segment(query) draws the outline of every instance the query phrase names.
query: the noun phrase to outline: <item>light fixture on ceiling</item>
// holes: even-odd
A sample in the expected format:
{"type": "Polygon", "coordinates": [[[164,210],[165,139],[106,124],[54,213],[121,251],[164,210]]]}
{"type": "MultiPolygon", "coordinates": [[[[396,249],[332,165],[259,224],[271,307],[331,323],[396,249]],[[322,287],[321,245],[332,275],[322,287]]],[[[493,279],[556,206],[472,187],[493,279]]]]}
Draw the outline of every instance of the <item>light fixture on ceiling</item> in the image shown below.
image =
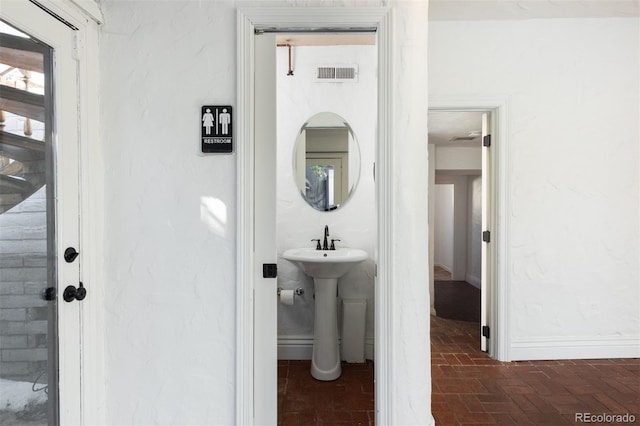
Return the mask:
{"type": "Polygon", "coordinates": [[[473,130],[475,131],[470,131],[464,136],[455,136],[449,139],[449,142],[468,141],[472,141],[479,138],[481,135],[481,131],[479,130],[473,130]]]}

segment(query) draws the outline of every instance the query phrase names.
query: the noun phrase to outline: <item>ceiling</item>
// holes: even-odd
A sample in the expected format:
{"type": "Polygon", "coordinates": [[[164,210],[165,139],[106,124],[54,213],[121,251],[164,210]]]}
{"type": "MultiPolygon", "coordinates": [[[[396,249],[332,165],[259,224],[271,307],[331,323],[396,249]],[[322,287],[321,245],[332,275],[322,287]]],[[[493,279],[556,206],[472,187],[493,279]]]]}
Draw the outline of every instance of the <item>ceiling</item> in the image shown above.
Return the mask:
{"type": "Polygon", "coordinates": [[[276,36],[276,42],[279,44],[288,44],[292,46],[326,46],[349,45],[375,45],[376,41],[375,33],[316,33],[312,34],[292,33],[281,33],[276,36]]]}
{"type": "Polygon", "coordinates": [[[429,20],[503,20],[526,19],[568,18],[628,17],[635,17],[640,16],[640,0],[429,0],[429,20]]]}
{"type": "Polygon", "coordinates": [[[481,147],[482,112],[468,111],[429,111],[428,116],[428,136],[429,144],[433,144],[445,146],[468,146],[481,147]],[[473,140],[467,141],[468,140],[456,141],[451,139],[474,137],[473,140]]]}
{"type": "MultiPolygon", "coordinates": [[[[568,18],[640,17],[640,0],[429,0],[429,20],[435,21],[442,20],[511,20],[568,18]]],[[[310,34],[298,33],[278,34],[276,39],[278,44],[289,44],[293,46],[363,45],[375,45],[375,33],[328,33],[310,34]]]]}

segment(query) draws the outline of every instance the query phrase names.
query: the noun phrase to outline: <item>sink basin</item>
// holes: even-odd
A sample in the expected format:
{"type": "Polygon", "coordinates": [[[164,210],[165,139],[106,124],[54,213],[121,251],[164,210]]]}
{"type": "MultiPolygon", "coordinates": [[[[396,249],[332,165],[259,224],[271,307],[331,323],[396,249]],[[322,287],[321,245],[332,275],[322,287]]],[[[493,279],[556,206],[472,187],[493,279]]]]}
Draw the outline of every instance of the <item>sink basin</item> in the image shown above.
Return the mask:
{"type": "Polygon", "coordinates": [[[337,305],[336,300],[338,279],[347,273],[352,267],[368,258],[368,254],[363,249],[343,248],[332,250],[318,250],[311,248],[288,249],[283,254],[284,258],[296,264],[306,274],[314,279],[314,300],[315,304],[314,317],[314,338],[311,368],[311,375],[318,380],[329,381],[339,378],[341,374],[341,369],[338,338],[337,313],[337,305]]]}
{"type": "Polygon", "coordinates": [[[311,248],[298,248],[286,250],[283,255],[284,258],[295,263],[299,267],[309,276],[315,278],[339,278],[346,274],[353,266],[367,259],[369,255],[364,250],[352,248],[342,248],[334,250],[318,250],[311,248]]]}

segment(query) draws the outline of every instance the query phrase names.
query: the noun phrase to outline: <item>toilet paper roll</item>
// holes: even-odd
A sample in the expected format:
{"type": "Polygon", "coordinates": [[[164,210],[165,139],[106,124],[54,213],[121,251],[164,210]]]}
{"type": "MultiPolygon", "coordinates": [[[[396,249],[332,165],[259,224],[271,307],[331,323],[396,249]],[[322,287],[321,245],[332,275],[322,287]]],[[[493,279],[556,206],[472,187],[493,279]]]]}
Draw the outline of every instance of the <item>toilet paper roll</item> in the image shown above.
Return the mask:
{"type": "Polygon", "coordinates": [[[285,305],[292,305],[294,304],[294,300],[295,294],[294,290],[281,290],[280,293],[280,302],[285,305]]]}

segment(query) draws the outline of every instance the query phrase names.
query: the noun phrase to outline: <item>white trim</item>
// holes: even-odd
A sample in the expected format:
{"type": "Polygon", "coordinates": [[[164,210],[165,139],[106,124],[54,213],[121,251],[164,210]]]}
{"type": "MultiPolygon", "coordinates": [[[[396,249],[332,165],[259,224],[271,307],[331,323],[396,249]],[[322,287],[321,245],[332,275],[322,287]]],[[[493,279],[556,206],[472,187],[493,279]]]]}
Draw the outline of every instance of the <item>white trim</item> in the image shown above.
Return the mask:
{"type": "Polygon", "coordinates": [[[579,337],[541,337],[513,340],[510,353],[512,360],[545,360],[578,359],[623,358],[640,358],[640,337],[606,337],[589,338],[579,337]]]}
{"type": "MultiPolygon", "coordinates": [[[[81,357],[82,361],[81,378],[81,409],[82,423],[88,425],[106,425],[106,415],[104,402],[106,397],[104,363],[104,284],[103,280],[104,222],[104,166],[102,158],[99,128],[99,52],[98,47],[99,41],[98,22],[94,19],[89,19],[85,13],[79,13],[78,6],[69,1],[37,0],[42,4],[54,11],[78,28],[76,32],[76,42],[81,50],[77,53],[79,98],[78,102],[79,126],[79,150],[78,157],[80,169],[80,240],[81,262],[80,280],[84,282],[88,294],[86,299],[80,304],[81,332],[81,357]]],[[[94,3],[90,0],[82,0],[83,3],[94,3]]]]}
{"type": "Polygon", "coordinates": [[[250,425],[254,423],[253,361],[253,255],[252,248],[254,209],[253,204],[253,171],[251,166],[253,159],[253,114],[251,108],[253,101],[252,71],[253,65],[253,35],[255,26],[288,27],[377,27],[378,49],[378,119],[377,170],[376,185],[378,209],[378,274],[376,286],[376,344],[376,424],[391,424],[392,412],[390,391],[392,379],[390,358],[391,332],[391,319],[390,280],[392,268],[391,259],[391,198],[392,188],[391,175],[391,102],[392,98],[391,71],[391,10],[387,8],[337,8],[325,7],[285,8],[238,8],[237,21],[238,82],[237,87],[237,205],[238,227],[237,234],[236,367],[236,424],[250,425]]]}
{"type": "Polygon", "coordinates": [[[79,31],[85,51],[79,61],[79,75],[80,97],[79,105],[80,123],[80,174],[81,202],[80,208],[81,226],[81,242],[83,259],[81,277],[91,295],[83,301],[82,310],[83,390],[82,394],[83,422],[87,425],[106,425],[105,400],[106,396],[104,364],[105,343],[104,300],[104,220],[105,213],[104,202],[104,166],[99,128],[98,102],[99,96],[99,34],[97,24],[93,21],[87,20],[85,25],[79,25],[79,31]]]}
{"type": "Polygon", "coordinates": [[[89,17],[94,20],[98,24],[104,24],[104,18],[99,6],[97,2],[93,0],[70,0],[74,3],[89,17]]]}
{"type": "MultiPolygon", "coordinates": [[[[94,16],[79,12],[78,5],[71,1],[38,0],[42,5],[55,12],[78,28],[76,33],[77,45],[82,49],[75,54],[78,65],[79,115],[79,151],[78,155],[80,170],[80,231],[81,271],[80,280],[84,283],[88,293],[87,298],[80,304],[81,332],[81,357],[82,361],[81,378],[81,413],[83,425],[106,425],[105,398],[104,347],[104,312],[103,307],[104,295],[103,275],[104,226],[104,165],[102,160],[98,113],[99,85],[98,23],[94,16]]],[[[84,4],[95,3],[91,0],[80,0],[84,4]]]]}
{"type": "Polygon", "coordinates": [[[101,10],[97,3],[93,0],[34,0],[39,4],[46,9],[55,13],[64,19],[76,26],[82,25],[86,25],[87,18],[97,24],[102,24],[104,20],[101,10]]]}
{"type": "Polygon", "coordinates": [[[380,17],[377,34],[378,54],[378,106],[376,164],[377,236],[377,249],[375,291],[375,355],[375,406],[376,410],[375,425],[392,425],[395,416],[392,395],[394,381],[392,351],[394,346],[392,320],[393,316],[392,281],[394,267],[392,254],[393,230],[393,151],[392,147],[393,133],[393,64],[394,52],[392,48],[393,20],[392,9],[380,17]]]}
{"type": "Polygon", "coordinates": [[[253,24],[249,18],[239,11],[237,17],[237,75],[237,144],[236,148],[237,164],[237,235],[236,239],[237,249],[237,258],[236,325],[236,414],[235,425],[253,425],[253,296],[253,256],[253,191],[253,126],[254,120],[252,106],[254,102],[254,92],[252,71],[253,63],[253,24]]]}
{"type": "Polygon", "coordinates": [[[490,221],[493,225],[490,251],[492,284],[491,299],[491,315],[490,319],[491,335],[496,337],[489,341],[489,351],[494,358],[501,361],[511,361],[509,288],[506,281],[508,276],[509,255],[508,246],[510,225],[508,212],[509,202],[509,195],[507,190],[508,174],[508,158],[509,152],[507,138],[508,133],[507,124],[508,103],[506,97],[486,97],[475,95],[466,96],[429,96],[429,110],[487,111],[491,111],[492,124],[491,177],[492,187],[491,192],[496,200],[490,221]]]}

